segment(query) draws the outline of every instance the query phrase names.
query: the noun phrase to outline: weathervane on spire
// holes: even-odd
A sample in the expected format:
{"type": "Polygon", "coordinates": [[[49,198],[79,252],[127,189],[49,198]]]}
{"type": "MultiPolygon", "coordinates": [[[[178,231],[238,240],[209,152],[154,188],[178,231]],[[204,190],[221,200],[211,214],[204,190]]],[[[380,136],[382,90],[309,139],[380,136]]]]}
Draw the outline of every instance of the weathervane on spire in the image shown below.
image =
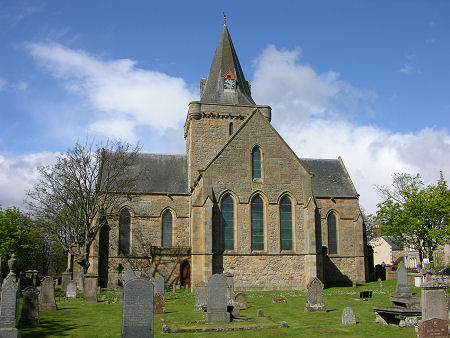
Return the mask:
{"type": "Polygon", "coordinates": [[[224,20],[224,25],[226,25],[226,16],[225,12],[223,12],[224,20]]]}

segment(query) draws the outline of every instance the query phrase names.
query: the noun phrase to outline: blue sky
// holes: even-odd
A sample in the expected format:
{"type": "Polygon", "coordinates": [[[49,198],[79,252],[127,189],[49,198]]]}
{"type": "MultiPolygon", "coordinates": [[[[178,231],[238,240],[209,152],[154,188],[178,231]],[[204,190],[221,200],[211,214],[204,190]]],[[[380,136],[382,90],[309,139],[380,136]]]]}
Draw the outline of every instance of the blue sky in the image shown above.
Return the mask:
{"type": "Polygon", "coordinates": [[[126,1],[0,1],[0,111],[3,128],[0,134],[0,206],[21,205],[26,192],[36,180],[35,166],[51,163],[56,155],[87,136],[101,140],[116,137],[132,142],[141,141],[145,152],[184,153],[183,126],[189,101],[199,99],[199,77],[206,77],[223,24],[223,10],[227,15],[227,24],[246,77],[252,81],[253,97],[258,104],[272,105],[272,123],[300,157],[333,158],[341,155],[361,197],[361,204],[369,213],[375,210],[377,199],[374,185],[389,184],[392,172],[421,173],[427,183],[436,182],[441,169],[449,178],[450,158],[450,62],[450,2],[446,1],[225,1],[126,1]]]}

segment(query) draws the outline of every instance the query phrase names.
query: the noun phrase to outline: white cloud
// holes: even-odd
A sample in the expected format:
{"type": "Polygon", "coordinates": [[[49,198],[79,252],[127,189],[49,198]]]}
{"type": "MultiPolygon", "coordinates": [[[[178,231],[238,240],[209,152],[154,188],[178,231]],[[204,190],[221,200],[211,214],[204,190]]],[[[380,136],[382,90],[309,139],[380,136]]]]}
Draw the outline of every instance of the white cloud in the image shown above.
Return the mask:
{"type": "Polygon", "coordinates": [[[36,167],[55,163],[57,154],[46,152],[41,153],[38,153],[26,155],[13,159],[8,159],[5,157],[0,155],[0,206],[5,207],[15,206],[18,207],[23,208],[23,202],[26,196],[26,192],[36,183],[39,175],[36,167]]]}
{"type": "Polygon", "coordinates": [[[171,128],[179,127],[185,121],[187,104],[195,98],[195,94],[187,85],[183,79],[170,76],[160,72],[137,68],[137,62],[129,59],[122,59],[110,61],[105,61],[95,57],[83,51],[69,49],[59,44],[28,44],[27,46],[32,56],[37,60],[55,77],[61,80],[68,91],[80,95],[87,100],[96,114],[94,121],[89,127],[90,130],[110,137],[120,137],[128,140],[135,141],[136,127],[148,126],[162,133],[171,128]]]}
{"type": "Polygon", "coordinates": [[[400,69],[400,73],[401,72],[405,74],[408,74],[412,72],[414,68],[414,63],[415,55],[408,55],[407,57],[406,55],[407,61],[400,69]]]}
{"type": "Polygon", "coordinates": [[[7,83],[5,80],[0,77],[0,91],[4,89],[6,87],[7,83]]]}
{"type": "Polygon", "coordinates": [[[439,176],[439,171],[443,169],[447,180],[450,173],[450,136],[447,131],[425,128],[417,133],[396,133],[373,126],[362,126],[345,118],[345,114],[339,112],[348,109],[363,109],[368,100],[373,98],[374,94],[369,91],[355,89],[349,84],[339,80],[335,72],[318,74],[308,65],[303,65],[298,62],[299,50],[278,50],[270,45],[256,62],[255,79],[252,84],[253,96],[258,103],[271,105],[273,109],[272,122],[300,158],[336,158],[341,155],[360,196],[361,205],[370,213],[375,211],[379,199],[375,190],[375,185],[389,185],[391,181],[391,173],[398,172],[421,173],[426,183],[435,183],[439,176]]]}

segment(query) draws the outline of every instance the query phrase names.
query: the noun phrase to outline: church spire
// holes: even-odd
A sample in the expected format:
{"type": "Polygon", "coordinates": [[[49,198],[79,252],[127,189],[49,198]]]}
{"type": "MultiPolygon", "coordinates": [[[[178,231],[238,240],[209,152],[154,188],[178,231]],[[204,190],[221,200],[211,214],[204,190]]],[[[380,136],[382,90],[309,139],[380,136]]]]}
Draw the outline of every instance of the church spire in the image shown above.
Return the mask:
{"type": "Polygon", "coordinates": [[[224,21],[223,28],[212,63],[209,74],[207,79],[202,79],[201,84],[201,89],[200,102],[217,103],[226,103],[239,104],[256,105],[251,96],[249,83],[246,81],[242,70],[227,27],[224,21]]]}

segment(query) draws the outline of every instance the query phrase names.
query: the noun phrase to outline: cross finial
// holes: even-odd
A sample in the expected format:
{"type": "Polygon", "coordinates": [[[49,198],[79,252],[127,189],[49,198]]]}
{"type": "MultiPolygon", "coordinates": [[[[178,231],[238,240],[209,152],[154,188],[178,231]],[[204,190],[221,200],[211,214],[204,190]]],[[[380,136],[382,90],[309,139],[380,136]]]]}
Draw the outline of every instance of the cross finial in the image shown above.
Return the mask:
{"type": "Polygon", "coordinates": [[[225,12],[223,12],[224,19],[224,23],[226,26],[226,16],[225,12]]]}

